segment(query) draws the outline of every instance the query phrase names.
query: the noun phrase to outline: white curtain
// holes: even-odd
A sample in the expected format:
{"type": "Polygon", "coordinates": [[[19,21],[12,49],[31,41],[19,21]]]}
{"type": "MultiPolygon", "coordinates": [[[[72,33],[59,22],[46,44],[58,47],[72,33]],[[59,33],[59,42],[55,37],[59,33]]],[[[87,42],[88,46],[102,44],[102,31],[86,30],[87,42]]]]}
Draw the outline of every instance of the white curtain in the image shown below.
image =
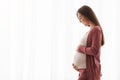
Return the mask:
{"type": "Polygon", "coordinates": [[[76,80],[78,76],[78,72],[75,71],[72,67],[72,63],[74,54],[79,42],[82,36],[89,28],[85,27],[80,23],[79,22],[76,16],[76,12],[78,8],[85,4],[91,6],[95,12],[102,26],[104,32],[105,38],[105,46],[103,46],[101,54],[102,74],[103,74],[102,79],[103,80],[118,80],[120,79],[119,74],[120,73],[119,69],[120,65],[119,60],[120,55],[119,54],[119,33],[120,35],[119,27],[120,23],[119,22],[120,18],[119,1],[117,0],[113,0],[107,1],[103,0],[99,1],[95,0],[92,1],[88,0],[0,0],[0,80],[76,80]]]}
{"type": "Polygon", "coordinates": [[[52,2],[49,0],[42,0],[44,1],[38,0],[0,0],[0,80],[42,80],[40,79],[46,80],[50,80],[51,64],[51,37],[52,39],[51,32],[52,27],[51,29],[52,21],[51,23],[52,15],[52,2]]]}

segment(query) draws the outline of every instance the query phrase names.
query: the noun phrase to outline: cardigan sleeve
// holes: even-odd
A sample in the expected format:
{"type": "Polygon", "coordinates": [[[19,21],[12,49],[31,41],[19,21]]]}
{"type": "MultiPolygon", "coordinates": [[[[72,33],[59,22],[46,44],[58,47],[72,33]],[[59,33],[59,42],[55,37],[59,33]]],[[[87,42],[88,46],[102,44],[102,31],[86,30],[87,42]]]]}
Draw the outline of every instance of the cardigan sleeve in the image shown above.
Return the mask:
{"type": "Polygon", "coordinates": [[[101,45],[101,31],[97,28],[96,27],[93,31],[92,35],[89,37],[92,37],[92,45],[89,47],[82,46],[82,45],[78,47],[78,52],[81,52],[88,55],[93,55],[93,56],[97,54],[99,52],[101,45]]]}

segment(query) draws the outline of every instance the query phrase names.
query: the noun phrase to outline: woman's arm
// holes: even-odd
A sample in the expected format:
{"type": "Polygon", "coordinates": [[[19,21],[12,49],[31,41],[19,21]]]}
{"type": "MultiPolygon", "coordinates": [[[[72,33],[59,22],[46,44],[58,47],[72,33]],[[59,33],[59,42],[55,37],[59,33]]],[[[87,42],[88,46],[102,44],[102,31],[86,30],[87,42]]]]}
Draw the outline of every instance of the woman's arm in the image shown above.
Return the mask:
{"type": "Polygon", "coordinates": [[[87,47],[80,45],[77,50],[79,52],[81,52],[88,55],[96,55],[100,49],[101,45],[101,41],[102,37],[100,36],[102,36],[101,31],[97,28],[96,27],[93,31],[92,36],[91,34],[92,40],[92,45],[89,47],[87,47]]]}

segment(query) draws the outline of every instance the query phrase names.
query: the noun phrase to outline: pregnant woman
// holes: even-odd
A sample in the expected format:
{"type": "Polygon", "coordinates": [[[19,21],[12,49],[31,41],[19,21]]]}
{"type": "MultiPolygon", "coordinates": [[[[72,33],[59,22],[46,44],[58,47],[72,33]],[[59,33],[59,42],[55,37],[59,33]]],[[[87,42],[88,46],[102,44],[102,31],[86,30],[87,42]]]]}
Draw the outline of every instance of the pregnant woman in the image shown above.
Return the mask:
{"type": "Polygon", "coordinates": [[[77,16],[80,22],[86,26],[90,27],[90,29],[83,37],[80,44],[77,49],[77,52],[74,57],[73,68],[79,72],[79,76],[78,80],[100,80],[101,72],[100,56],[101,46],[105,45],[104,44],[104,37],[102,29],[96,16],[92,9],[88,6],[85,5],[80,8],[79,8],[77,12],[77,16]]]}

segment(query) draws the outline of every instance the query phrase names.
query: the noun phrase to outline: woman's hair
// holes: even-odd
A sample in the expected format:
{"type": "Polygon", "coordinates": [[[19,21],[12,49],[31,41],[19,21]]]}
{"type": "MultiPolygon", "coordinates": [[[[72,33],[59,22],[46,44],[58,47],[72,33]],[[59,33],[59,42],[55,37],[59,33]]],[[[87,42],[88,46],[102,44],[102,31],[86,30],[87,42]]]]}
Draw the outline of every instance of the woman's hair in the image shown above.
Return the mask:
{"type": "MultiPolygon", "coordinates": [[[[81,14],[84,16],[93,23],[96,25],[94,26],[99,26],[101,29],[102,31],[102,29],[98,20],[93,10],[88,6],[84,5],[85,6],[80,7],[77,12],[77,17],[79,12],[81,14]]],[[[102,32],[102,41],[101,45],[104,45],[104,39],[103,30],[102,32]]]]}

